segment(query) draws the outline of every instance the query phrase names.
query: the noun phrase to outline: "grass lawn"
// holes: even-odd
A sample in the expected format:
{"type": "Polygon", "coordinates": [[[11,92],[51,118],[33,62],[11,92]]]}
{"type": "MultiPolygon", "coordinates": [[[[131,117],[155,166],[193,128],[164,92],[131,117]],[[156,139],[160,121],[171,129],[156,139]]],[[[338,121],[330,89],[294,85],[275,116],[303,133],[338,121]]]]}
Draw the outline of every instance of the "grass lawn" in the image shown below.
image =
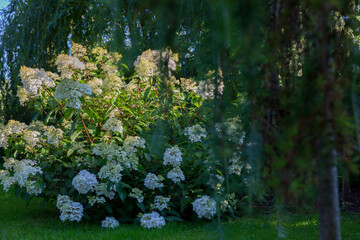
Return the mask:
{"type": "MultiPolygon", "coordinates": [[[[137,225],[123,225],[114,230],[104,229],[100,226],[95,224],[83,222],[77,223],[70,222],[62,223],[59,219],[59,213],[55,206],[49,204],[41,208],[41,200],[33,200],[27,208],[25,202],[12,196],[12,193],[6,194],[0,191],[0,240],[6,240],[29,239],[38,240],[57,239],[55,240],[68,239],[84,240],[119,239],[154,239],[158,240],[181,239],[187,240],[216,239],[220,239],[217,230],[217,224],[212,222],[192,223],[169,223],[161,229],[148,230],[144,229],[137,225]]],[[[225,239],[241,239],[262,240],[277,239],[276,223],[275,218],[268,216],[256,216],[242,218],[236,221],[223,223],[225,239]]],[[[291,215],[285,225],[287,234],[286,239],[292,239],[305,240],[318,239],[318,227],[316,215],[291,215]]],[[[360,213],[342,214],[342,232],[343,239],[360,240],[360,213]]]]}

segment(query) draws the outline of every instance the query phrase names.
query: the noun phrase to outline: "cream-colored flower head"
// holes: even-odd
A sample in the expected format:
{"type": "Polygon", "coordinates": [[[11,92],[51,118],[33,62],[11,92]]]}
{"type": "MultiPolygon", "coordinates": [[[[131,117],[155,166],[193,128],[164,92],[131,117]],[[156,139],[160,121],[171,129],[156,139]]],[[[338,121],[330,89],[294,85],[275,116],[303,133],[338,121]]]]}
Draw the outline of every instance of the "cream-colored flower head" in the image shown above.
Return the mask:
{"type": "Polygon", "coordinates": [[[40,88],[43,87],[50,88],[55,87],[55,83],[53,79],[49,77],[47,73],[43,70],[35,68],[29,68],[23,65],[20,69],[20,77],[24,88],[30,95],[34,96],[38,96],[40,88]]]}
{"type": "Polygon", "coordinates": [[[175,71],[177,66],[178,58],[178,54],[174,54],[171,50],[167,49],[164,51],[152,50],[150,49],[145,51],[138,57],[134,63],[135,68],[137,72],[140,76],[145,78],[145,80],[149,78],[150,77],[154,77],[160,74],[160,66],[161,62],[163,62],[167,63],[167,67],[169,72],[166,74],[171,77],[171,71],[175,71]]]}
{"type": "Polygon", "coordinates": [[[217,96],[218,95],[222,95],[224,90],[224,84],[222,80],[222,77],[223,79],[221,68],[218,72],[218,76],[214,76],[216,75],[214,70],[210,71],[206,74],[206,80],[203,80],[199,81],[199,85],[197,91],[198,95],[199,95],[205,99],[214,99],[216,90],[217,90],[217,96]],[[217,89],[216,88],[217,85],[217,89]]]}
{"type": "Polygon", "coordinates": [[[73,56],[77,58],[83,58],[86,54],[86,49],[81,45],[76,43],[72,43],[72,47],[71,50],[72,56],[73,56]]]}
{"type": "Polygon", "coordinates": [[[92,92],[97,95],[100,95],[102,93],[102,89],[103,81],[100,79],[96,77],[86,83],[91,87],[92,92]]]}
{"type": "Polygon", "coordinates": [[[84,70],[85,68],[85,64],[81,62],[78,58],[71,56],[63,54],[60,54],[57,58],[55,63],[57,67],[57,68],[61,73],[61,77],[63,78],[67,78],[71,79],[75,69],[78,70],[84,70]]]}

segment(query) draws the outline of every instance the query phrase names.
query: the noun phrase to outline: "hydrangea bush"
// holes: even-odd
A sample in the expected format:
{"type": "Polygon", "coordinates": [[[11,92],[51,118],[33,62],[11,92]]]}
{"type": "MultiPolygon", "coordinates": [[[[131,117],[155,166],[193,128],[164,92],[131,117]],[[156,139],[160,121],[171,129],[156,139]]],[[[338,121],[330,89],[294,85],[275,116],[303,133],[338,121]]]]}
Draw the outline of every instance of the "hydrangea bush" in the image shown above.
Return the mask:
{"type": "MultiPolygon", "coordinates": [[[[56,60],[57,74],[40,69],[21,67],[20,74],[22,85],[17,92],[22,105],[32,107],[37,111],[33,121],[29,124],[13,121],[0,126],[0,145],[4,150],[6,156],[3,170],[0,170],[0,180],[5,192],[14,187],[14,193],[28,201],[34,196],[41,197],[48,201],[55,201],[62,221],[80,221],[84,219],[93,219],[105,227],[115,228],[121,222],[138,222],[145,228],[163,227],[166,221],[180,221],[184,219],[201,218],[212,219],[219,208],[222,213],[234,214],[238,193],[224,191],[224,182],[225,170],[220,160],[216,160],[209,164],[209,123],[205,113],[210,111],[203,103],[214,97],[215,86],[202,80],[199,89],[193,80],[175,77],[178,59],[177,55],[168,50],[160,51],[147,50],[136,59],[134,75],[126,78],[120,69],[127,68],[121,61],[121,55],[97,47],[88,52],[83,46],[74,43],[71,50],[72,56],[61,54],[56,60]]],[[[226,141],[232,142],[236,150],[229,161],[229,174],[240,175],[245,165],[241,158],[241,150],[245,136],[241,128],[240,120],[235,118],[215,127],[214,131],[220,138],[226,135],[226,141]]],[[[224,87],[221,81],[217,89],[222,93],[224,87]]]]}

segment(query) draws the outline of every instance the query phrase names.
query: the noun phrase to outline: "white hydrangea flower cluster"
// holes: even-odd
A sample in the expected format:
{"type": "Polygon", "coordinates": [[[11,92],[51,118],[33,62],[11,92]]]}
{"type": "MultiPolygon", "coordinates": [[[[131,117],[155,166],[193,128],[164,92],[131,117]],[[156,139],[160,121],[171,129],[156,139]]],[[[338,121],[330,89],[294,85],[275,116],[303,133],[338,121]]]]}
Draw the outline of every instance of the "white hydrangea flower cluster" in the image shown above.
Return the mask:
{"type": "Polygon", "coordinates": [[[143,192],[143,191],[138,188],[133,188],[130,194],[129,195],[130,197],[135,198],[136,198],[139,203],[142,203],[144,199],[143,192]]]}
{"type": "Polygon", "coordinates": [[[228,193],[225,197],[224,195],[224,199],[220,201],[220,209],[222,212],[226,212],[231,209],[231,208],[236,209],[236,196],[234,192],[229,194],[228,193]]]}
{"type": "Polygon", "coordinates": [[[143,139],[137,136],[128,136],[124,141],[124,148],[140,148],[145,149],[145,147],[146,141],[143,139]]]}
{"type": "Polygon", "coordinates": [[[123,148],[123,149],[117,159],[118,162],[122,164],[125,168],[132,170],[136,170],[138,166],[139,161],[139,157],[138,156],[134,150],[134,148],[123,148]]]}
{"type": "Polygon", "coordinates": [[[80,222],[81,219],[83,215],[84,208],[81,204],[81,203],[71,201],[71,202],[68,203],[63,205],[64,206],[60,209],[61,213],[60,216],[60,220],[64,222],[64,221],[68,220],[71,221],[75,221],[80,222]]]}
{"type": "Polygon", "coordinates": [[[192,205],[193,205],[193,209],[197,214],[199,218],[204,218],[211,219],[216,213],[216,203],[213,199],[206,195],[202,196],[202,197],[195,200],[192,205]]]}
{"type": "Polygon", "coordinates": [[[184,131],[184,135],[189,137],[189,139],[192,143],[197,142],[201,142],[202,140],[202,138],[206,138],[207,137],[206,130],[203,128],[198,124],[195,125],[190,127],[186,127],[184,131]]]}
{"type": "Polygon", "coordinates": [[[180,78],[180,85],[182,90],[186,92],[192,92],[196,93],[198,88],[196,82],[194,80],[185,78],[180,78]]]}
{"type": "Polygon", "coordinates": [[[208,185],[218,193],[222,192],[224,190],[222,186],[223,186],[223,183],[225,179],[224,178],[224,177],[218,174],[210,174],[210,178],[208,182],[208,185]]]}
{"type": "Polygon", "coordinates": [[[0,172],[0,176],[1,182],[5,191],[7,192],[11,186],[17,184],[21,187],[26,189],[26,191],[30,194],[38,195],[42,193],[42,189],[35,180],[30,180],[38,174],[42,174],[42,171],[35,161],[27,159],[24,159],[20,161],[13,158],[5,159],[4,165],[5,169],[0,172]],[[11,177],[10,171],[15,173],[11,177]]]}
{"type": "Polygon", "coordinates": [[[123,134],[123,128],[121,120],[115,119],[117,118],[109,118],[105,123],[102,128],[103,130],[108,131],[115,131],[121,133],[119,134],[123,134]]]}
{"type": "Polygon", "coordinates": [[[85,64],[80,61],[77,57],[70,56],[65,54],[60,54],[57,58],[55,63],[57,67],[57,68],[61,73],[61,77],[64,78],[71,79],[73,74],[74,74],[74,69],[80,70],[84,70],[85,68],[85,64]]]}
{"type": "Polygon", "coordinates": [[[166,209],[169,201],[170,201],[170,199],[166,197],[162,196],[155,196],[154,203],[155,208],[159,209],[161,211],[164,209],[166,209]]]}
{"type": "Polygon", "coordinates": [[[160,182],[164,179],[160,176],[159,177],[152,173],[148,173],[144,181],[144,186],[150,189],[154,190],[156,188],[160,188],[164,186],[164,184],[160,182]]]}
{"type": "Polygon", "coordinates": [[[38,145],[36,144],[40,141],[39,139],[39,135],[41,135],[41,133],[37,131],[25,130],[23,132],[23,137],[26,142],[29,146],[34,147],[38,145]]]}
{"type": "Polygon", "coordinates": [[[121,171],[122,173],[123,168],[120,164],[116,164],[112,162],[109,162],[101,168],[98,175],[100,179],[107,179],[116,184],[121,181],[122,176],[121,171]]]}
{"type": "Polygon", "coordinates": [[[60,216],[60,220],[63,221],[69,220],[70,221],[76,221],[78,222],[82,219],[83,215],[83,207],[80,203],[70,200],[69,196],[63,195],[58,195],[57,199],[57,203],[56,205],[58,209],[59,209],[61,213],[60,216]]]}
{"type": "Polygon", "coordinates": [[[63,133],[64,133],[60,128],[56,128],[53,126],[47,126],[46,128],[46,132],[44,134],[47,138],[47,142],[55,146],[59,146],[60,145],[60,141],[63,137],[63,133]]]}
{"type": "Polygon", "coordinates": [[[105,220],[104,219],[101,223],[103,228],[113,228],[113,229],[119,226],[119,222],[113,217],[106,217],[105,220]]]}
{"type": "Polygon", "coordinates": [[[47,125],[46,127],[42,121],[34,120],[36,121],[31,122],[29,126],[32,130],[43,132],[46,131],[47,125]]]}
{"type": "Polygon", "coordinates": [[[163,164],[166,165],[170,165],[174,167],[173,169],[168,172],[167,177],[167,178],[171,179],[174,183],[177,183],[185,180],[185,177],[183,172],[181,171],[180,166],[182,162],[182,153],[177,145],[173,147],[166,149],[165,153],[164,154],[164,160],[163,164]]]}
{"type": "Polygon", "coordinates": [[[145,140],[137,136],[128,136],[124,141],[123,147],[121,148],[120,153],[117,157],[117,161],[122,164],[125,168],[130,169],[136,170],[138,166],[139,158],[137,154],[137,149],[141,148],[145,148],[145,140]]]}
{"type": "Polygon", "coordinates": [[[108,118],[117,118],[121,117],[122,113],[122,111],[121,111],[117,108],[115,108],[111,110],[108,116],[108,118]]]}
{"type": "Polygon", "coordinates": [[[24,130],[28,128],[29,127],[25,124],[14,120],[10,120],[7,125],[0,124],[0,147],[5,148],[5,149],[8,148],[8,142],[10,135],[14,134],[18,135],[22,134],[24,130]]]}
{"type": "Polygon", "coordinates": [[[97,66],[93,63],[92,62],[88,62],[85,64],[85,68],[88,70],[98,70],[97,66]]]}
{"type": "Polygon", "coordinates": [[[21,86],[18,86],[17,96],[19,99],[19,101],[21,106],[25,106],[25,104],[31,100],[31,96],[27,90],[21,86]]]}
{"type": "Polygon", "coordinates": [[[42,188],[38,185],[36,181],[31,180],[27,180],[25,184],[26,190],[26,192],[30,194],[34,194],[36,196],[42,193],[42,188]]]}
{"type": "Polygon", "coordinates": [[[222,95],[224,90],[224,84],[222,80],[222,71],[220,70],[218,74],[220,79],[215,80],[217,77],[215,75],[215,71],[213,70],[214,71],[209,71],[206,75],[206,80],[203,80],[199,81],[199,83],[197,91],[198,95],[202,97],[204,99],[213,99],[215,98],[215,94],[216,86],[217,85],[217,93],[218,95],[222,95]],[[215,81],[218,83],[215,85],[215,81]]]}
{"type": "Polygon", "coordinates": [[[10,187],[16,184],[15,178],[14,177],[10,175],[9,171],[4,170],[0,170],[0,179],[1,183],[3,186],[4,191],[7,192],[9,191],[10,187]]]}
{"type": "Polygon", "coordinates": [[[108,160],[108,161],[112,161],[120,155],[120,147],[117,145],[113,143],[110,143],[110,144],[102,142],[96,145],[92,148],[92,153],[95,155],[100,156],[108,160]]]}
{"type": "Polygon", "coordinates": [[[241,120],[239,117],[234,117],[226,120],[223,125],[220,123],[215,124],[215,129],[217,133],[218,131],[218,136],[221,138],[225,135],[228,141],[231,141],[240,145],[242,145],[244,141],[245,137],[245,133],[242,129],[242,125],[241,120]]]}
{"type": "Polygon", "coordinates": [[[86,170],[82,170],[73,178],[72,183],[72,184],[77,191],[82,194],[85,194],[89,192],[89,191],[93,191],[98,183],[95,175],[91,173],[86,170]]]}
{"type": "Polygon", "coordinates": [[[170,165],[174,167],[176,166],[180,166],[182,162],[182,153],[178,146],[177,145],[167,149],[166,150],[164,154],[163,161],[163,165],[170,165]]]}
{"type": "Polygon", "coordinates": [[[185,180],[185,178],[184,174],[180,168],[181,167],[175,167],[167,173],[167,178],[171,180],[175,183],[178,183],[185,180]]]}
{"type": "Polygon", "coordinates": [[[241,160],[241,152],[240,150],[236,152],[235,152],[232,157],[229,161],[229,170],[228,168],[229,174],[234,174],[240,176],[243,166],[243,162],[241,160]]]}
{"type": "Polygon", "coordinates": [[[107,189],[108,183],[99,183],[95,188],[95,189],[97,196],[102,196],[102,195],[110,199],[110,200],[114,199],[115,195],[114,189],[112,188],[109,190],[107,189]]]}
{"type": "Polygon", "coordinates": [[[20,76],[24,89],[32,96],[38,96],[39,94],[39,89],[44,86],[45,87],[50,88],[55,87],[56,84],[55,84],[54,80],[49,77],[47,73],[43,70],[35,68],[29,68],[23,65],[20,69],[20,76]]]}
{"type": "Polygon", "coordinates": [[[0,147],[3,148],[7,149],[8,147],[8,140],[9,136],[4,130],[3,132],[3,127],[0,127],[0,147]]]}
{"type": "Polygon", "coordinates": [[[92,49],[91,53],[94,55],[96,55],[96,57],[97,61],[101,61],[103,57],[107,58],[109,57],[109,53],[108,53],[107,49],[105,49],[100,47],[96,47],[92,49]]]}
{"type": "Polygon", "coordinates": [[[102,94],[102,89],[103,81],[101,79],[97,78],[93,78],[93,79],[87,82],[87,85],[89,85],[93,93],[97,95],[97,96],[102,94]]]}
{"type": "MultiPolygon", "coordinates": [[[[103,90],[107,90],[111,92],[113,92],[125,87],[126,85],[122,78],[116,75],[117,70],[115,66],[111,66],[114,68],[108,69],[103,69],[108,71],[108,72],[105,76],[105,77],[103,81],[102,88],[103,90]]],[[[106,66],[108,66],[107,64],[106,66]]]]}
{"type": "Polygon", "coordinates": [[[71,52],[72,56],[76,57],[77,58],[83,58],[86,54],[86,49],[81,45],[76,43],[72,43],[71,52]]]}
{"type": "MultiPolygon", "coordinates": [[[[107,74],[112,74],[116,75],[114,74],[118,73],[118,71],[117,66],[116,66],[112,64],[104,64],[106,65],[102,66],[103,71],[107,74]]],[[[114,63],[113,61],[109,60],[106,62],[111,63],[109,62],[114,63]]]]}
{"type": "Polygon", "coordinates": [[[8,135],[15,134],[22,134],[24,130],[28,128],[28,126],[24,123],[14,120],[10,120],[6,126],[5,132],[6,131],[8,135]]]}
{"type": "Polygon", "coordinates": [[[97,203],[102,204],[106,202],[106,199],[104,197],[94,196],[87,196],[89,204],[91,205],[89,206],[93,206],[97,203]]]}
{"type": "Polygon", "coordinates": [[[151,213],[144,214],[141,218],[140,221],[142,227],[150,229],[151,228],[160,228],[164,226],[165,224],[165,219],[158,213],[154,211],[151,213]]]}
{"type": "Polygon", "coordinates": [[[18,164],[19,160],[17,160],[13,158],[9,157],[11,158],[5,158],[4,161],[4,165],[3,163],[4,168],[8,170],[12,170],[15,165],[18,164]]]}
{"type": "MultiPolygon", "coordinates": [[[[198,95],[202,97],[204,99],[214,99],[215,97],[215,84],[211,83],[209,83],[206,81],[199,81],[199,85],[197,91],[198,95]]],[[[224,85],[222,81],[220,82],[218,82],[218,94],[221,95],[223,94],[224,85]]]]}
{"type": "Polygon", "coordinates": [[[134,64],[136,71],[138,74],[146,79],[150,77],[154,77],[160,74],[159,64],[162,62],[160,61],[167,62],[168,71],[169,69],[168,75],[171,76],[171,71],[175,71],[177,66],[178,58],[178,54],[174,54],[171,50],[167,50],[163,51],[153,50],[150,49],[145,51],[139,56],[138,56],[134,64]]]}
{"type": "Polygon", "coordinates": [[[95,57],[97,61],[106,61],[106,63],[114,63],[116,64],[122,57],[122,55],[116,52],[112,52],[108,53],[109,52],[105,49],[100,47],[94,47],[91,52],[95,57]]]}
{"type": "Polygon", "coordinates": [[[83,94],[87,95],[91,95],[92,91],[90,86],[86,84],[82,84],[76,81],[74,81],[70,79],[63,79],[57,86],[54,94],[55,98],[63,100],[66,100],[66,106],[69,107],[76,109],[81,109],[82,104],[80,99],[83,95],[83,94]]]}

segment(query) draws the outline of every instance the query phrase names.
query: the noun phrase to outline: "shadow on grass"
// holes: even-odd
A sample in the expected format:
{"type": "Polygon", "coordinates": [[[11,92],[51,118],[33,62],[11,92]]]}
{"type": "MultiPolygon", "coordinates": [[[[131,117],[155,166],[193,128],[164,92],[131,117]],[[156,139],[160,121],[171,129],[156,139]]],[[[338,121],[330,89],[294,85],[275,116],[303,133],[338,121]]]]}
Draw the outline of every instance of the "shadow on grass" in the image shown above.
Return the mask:
{"type": "MultiPolygon", "coordinates": [[[[20,239],[31,240],[47,240],[74,239],[78,240],[123,239],[132,239],[139,240],[146,239],[167,240],[171,239],[178,240],[185,240],[220,239],[219,225],[215,222],[210,222],[204,221],[197,223],[184,222],[180,223],[168,223],[161,229],[148,230],[136,225],[122,225],[115,229],[104,229],[94,223],[83,221],[79,223],[75,222],[66,222],[64,223],[59,220],[59,212],[54,204],[46,204],[42,207],[42,199],[33,199],[27,207],[23,200],[13,197],[12,192],[6,193],[0,192],[0,240],[16,240],[20,239]]],[[[267,215],[259,215],[251,217],[246,217],[232,221],[222,222],[222,228],[225,239],[237,239],[252,240],[257,239],[262,240],[277,239],[276,220],[274,217],[267,215]]],[[[285,222],[286,239],[302,240],[318,239],[318,228],[317,217],[315,214],[309,215],[300,214],[298,215],[291,215],[285,222]]],[[[360,231],[359,214],[346,214],[342,218],[343,239],[360,239],[360,231]]]]}

